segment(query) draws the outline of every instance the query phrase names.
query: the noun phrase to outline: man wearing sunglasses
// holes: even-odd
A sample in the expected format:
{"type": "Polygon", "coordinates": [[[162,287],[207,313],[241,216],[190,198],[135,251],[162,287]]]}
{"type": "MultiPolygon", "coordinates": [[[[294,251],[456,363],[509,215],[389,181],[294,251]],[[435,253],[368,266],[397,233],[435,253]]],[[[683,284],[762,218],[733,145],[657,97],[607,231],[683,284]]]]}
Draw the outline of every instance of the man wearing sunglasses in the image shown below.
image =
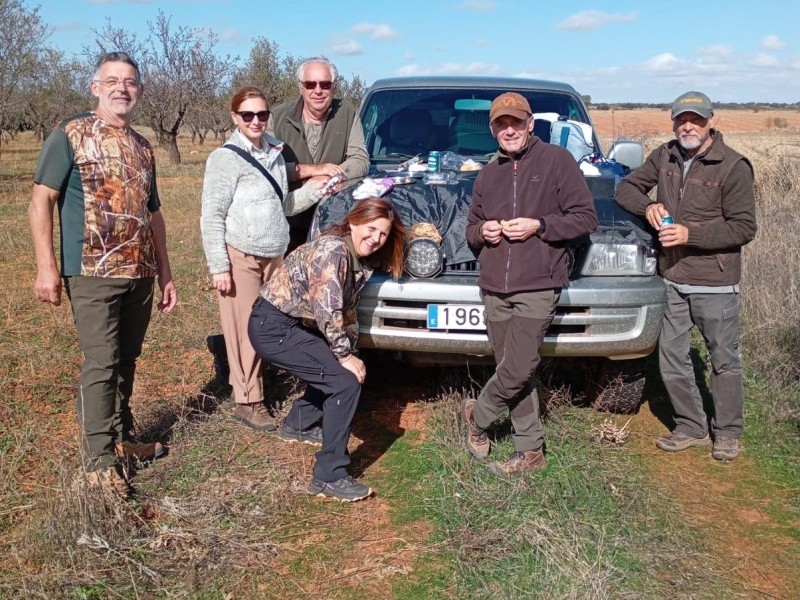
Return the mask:
{"type": "MultiPolygon", "coordinates": [[[[334,96],[337,73],[336,67],[325,58],[316,57],[304,61],[296,71],[300,98],[282,104],[274,108],[267,131],[285,143],[283,152],[291,191],[309,182],[321,188],[330,178],[338,175],[344,181],[362,177],[367,173],[369,166],[369,157],[366,150],[363,129],[355,106],[334,96]]],[[[305,242],[314,211],[314,206],[306,211],[288,219],[290,226],[289,252],[305,242]]],[[[332,191],[338,191],[345,186],[340,182],[332,191]]]]}

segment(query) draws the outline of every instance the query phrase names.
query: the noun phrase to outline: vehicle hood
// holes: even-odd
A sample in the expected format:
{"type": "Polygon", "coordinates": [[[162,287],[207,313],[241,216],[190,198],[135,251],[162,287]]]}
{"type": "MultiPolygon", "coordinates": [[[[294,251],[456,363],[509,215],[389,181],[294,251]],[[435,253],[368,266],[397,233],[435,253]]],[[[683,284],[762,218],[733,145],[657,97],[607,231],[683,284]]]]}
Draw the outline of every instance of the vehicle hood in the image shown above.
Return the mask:
{"type": "MultiPolygon", "coordinates": [[[[443,238],[442,248],[445,256],[445,264],[453,265],[475,261],[476,256],[466,243],[465,233],[472,190],[477,172],[456,173],[456,180],[453,184],[442,185],[426,184],[420,177],[410,184],[395,186],[389,193],[383,196],[391,201],[405,226],[409,228],[418,223],[429,223],[435,226],[443,238]]],[[[590,237],[592,243],[608,243],[631,244],[648,246],[652,244],[652,237],[643,220],[627,212],[612,199],[616,181],[613,177],[588,177],[587,181],[594,195],[599,224],[597,230],[590,237]]],[[[332,196],[318,206],[313,235],[343,221],[348,212],[357,201],[353,197],[353,191],[357,188],[357,183],[332,196]]],[[[585,238],[575,242],[582,245],[588,242],[585,238]]]]}

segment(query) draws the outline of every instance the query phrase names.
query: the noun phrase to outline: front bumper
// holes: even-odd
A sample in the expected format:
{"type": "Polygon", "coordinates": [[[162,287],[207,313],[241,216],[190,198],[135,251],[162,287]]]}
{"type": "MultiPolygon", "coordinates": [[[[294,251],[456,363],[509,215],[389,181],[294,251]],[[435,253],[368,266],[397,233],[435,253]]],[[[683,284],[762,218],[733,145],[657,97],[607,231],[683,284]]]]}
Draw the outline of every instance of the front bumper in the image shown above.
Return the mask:
{"type": "MultiPolygon", "coordinates": [[[[659,276],[647,277],[584,277],[571,282],[562,292],[553,322],[547,332],[541,351],[542,356],[565,357],[604,357],[621,360],[648,356],[656,346],[664,312],[665,286],[659,276]]],[[[427,326],[427,304],[482,304],[475,277],[446,276],[431,280],[403,280],[396,282],[381,274],[375,274],[362,291],[358,309],[360,332],[358,347],[366,349],[446,355],[492,356],[492,349],[485,331],[429,330],[427,326]]]]}

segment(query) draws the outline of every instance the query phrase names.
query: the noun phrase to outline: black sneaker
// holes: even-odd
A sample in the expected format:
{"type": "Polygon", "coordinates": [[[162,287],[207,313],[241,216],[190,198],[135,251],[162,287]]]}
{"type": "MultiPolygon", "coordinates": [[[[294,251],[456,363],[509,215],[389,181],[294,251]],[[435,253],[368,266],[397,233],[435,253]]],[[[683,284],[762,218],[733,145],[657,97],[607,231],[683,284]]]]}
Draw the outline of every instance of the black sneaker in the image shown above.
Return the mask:
{"type": "Polygon", "coordinates": [[[323,445],[323,439],[322,428],[317,425],[305,430],[298,430],[289,426],[284,422],[279,430],[278,435],[280,439],[290,442],[298,442],[320,447],[323,445]]]}
{"type": "Polygon", "coordinates": [[[321,497],[326,497],[335,499],[344,502],[352,502],[361,500],[370,496],[374,492],[371,488],[360,483],[354,479],[350,474],[341,479],[333,482],[324,482],[315,478],[312,479],[308,487],[309,493],[321,497]]]}

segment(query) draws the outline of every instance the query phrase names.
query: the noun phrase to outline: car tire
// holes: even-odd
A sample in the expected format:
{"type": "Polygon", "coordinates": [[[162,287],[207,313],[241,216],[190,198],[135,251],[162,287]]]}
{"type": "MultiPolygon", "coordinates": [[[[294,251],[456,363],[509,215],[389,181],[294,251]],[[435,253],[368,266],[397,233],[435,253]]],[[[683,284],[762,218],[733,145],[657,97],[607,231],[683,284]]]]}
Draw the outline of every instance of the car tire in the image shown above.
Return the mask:
{"type": "Polygon", "coordinates": [[[641,404],[646,378],[646,358],[621,361],[603,360],[590,378],[588,387],[590,392],[591,404],[595,410],[620,414],[631,414],[636,412],[641,404]]]}

